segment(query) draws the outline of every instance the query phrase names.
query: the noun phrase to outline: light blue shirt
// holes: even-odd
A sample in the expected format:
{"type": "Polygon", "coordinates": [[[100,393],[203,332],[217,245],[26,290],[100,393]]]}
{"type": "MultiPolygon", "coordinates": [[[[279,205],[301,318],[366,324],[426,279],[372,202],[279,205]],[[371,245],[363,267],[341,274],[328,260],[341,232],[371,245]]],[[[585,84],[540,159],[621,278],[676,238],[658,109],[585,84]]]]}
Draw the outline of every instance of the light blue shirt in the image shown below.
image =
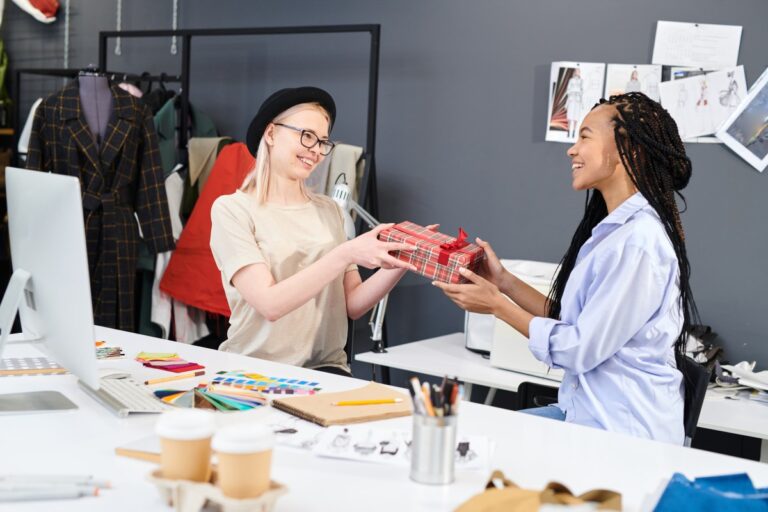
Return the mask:
{"type": "Polygon", "coordinates": [[[679,300],[680,295],[678,262],[672,245],[657,214],[639,191],[625,201],[594,228],[591,237],[581,248],[561,299],[561,321],[536,316],[530,323],[530,349],[536,358],[554,368],[563,368],[565,375],[559,392],[558,407],[566,413],[566,421],[676,444],[684,444],[682,375],[676,368],[673,345],[682,328],[683,320],[679,300]]]}

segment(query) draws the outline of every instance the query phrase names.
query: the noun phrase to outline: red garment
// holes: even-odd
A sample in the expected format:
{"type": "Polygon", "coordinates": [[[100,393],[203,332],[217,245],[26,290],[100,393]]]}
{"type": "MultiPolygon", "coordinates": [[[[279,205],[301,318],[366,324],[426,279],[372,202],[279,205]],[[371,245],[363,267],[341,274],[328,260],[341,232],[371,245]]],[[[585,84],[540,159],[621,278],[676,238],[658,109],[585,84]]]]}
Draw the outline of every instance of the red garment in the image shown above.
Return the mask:
{"type": "Polygon", "coordinates": [[[60,5],[58,0],[29,0],[30,4],[37,9],[44,15],[49,18],[56,15],[60,5]]]}
{"type": "Polygon", "coordinates": [[[234,193],[254,166],[255,161],[244,143],[234,143],[224,147],[217,158],[204,188],[183,231],[160,283],[160,289],[175,299],[205,311],[217,313],[229,317],[231,314],[221,280],[221,274],[215,263],[210,247],[211,225],[211,218],[210,214],[212,205],[219,196],[234,193]]]}

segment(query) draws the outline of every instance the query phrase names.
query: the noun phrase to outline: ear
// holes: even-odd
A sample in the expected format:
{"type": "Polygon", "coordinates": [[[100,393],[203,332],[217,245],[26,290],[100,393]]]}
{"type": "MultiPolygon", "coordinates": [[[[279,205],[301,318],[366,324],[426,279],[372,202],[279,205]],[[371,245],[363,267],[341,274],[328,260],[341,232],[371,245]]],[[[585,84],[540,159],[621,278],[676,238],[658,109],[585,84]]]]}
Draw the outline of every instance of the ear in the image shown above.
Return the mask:
{"type": "Polygon", "coordinates": [[[273,123],[269,123],[266,128],[263,137],[265,141],[270,147],[274,146],[274,130],[275,126],[273,123]]]}

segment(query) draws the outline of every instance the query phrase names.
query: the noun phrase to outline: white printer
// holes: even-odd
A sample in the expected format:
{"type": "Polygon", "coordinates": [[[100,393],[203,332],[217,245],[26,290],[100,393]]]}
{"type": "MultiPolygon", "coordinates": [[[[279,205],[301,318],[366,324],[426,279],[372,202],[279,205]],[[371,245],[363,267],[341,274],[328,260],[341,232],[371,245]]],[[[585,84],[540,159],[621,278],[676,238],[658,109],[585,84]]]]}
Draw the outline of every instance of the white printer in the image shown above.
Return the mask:
{"type": "MultiPolygon", "coordinates": [[[[479,352],[490,352],[490,361],[492,366],[559,381],[563,379],[563,370],[551,370],[532,355],[528,347],[528,339],[506,323],[497,319],[492,315],[467,313],[465,319],[465,340],[467,349],[479,352]]],[[[543,294],[548,295],[558,265],[554,263],[520,260],[500,260],[504,267],[516,276],[543,294]]]]}

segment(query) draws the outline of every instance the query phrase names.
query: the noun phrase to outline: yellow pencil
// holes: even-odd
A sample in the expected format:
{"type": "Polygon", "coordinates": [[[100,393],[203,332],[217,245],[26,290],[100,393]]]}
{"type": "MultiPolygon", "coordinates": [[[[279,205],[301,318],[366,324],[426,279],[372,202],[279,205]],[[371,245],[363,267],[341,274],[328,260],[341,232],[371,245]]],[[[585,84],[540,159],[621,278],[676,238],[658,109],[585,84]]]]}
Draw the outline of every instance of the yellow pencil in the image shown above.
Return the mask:
{"type": "Polygon", "coordinates": [[[386,399],[357,400],[340,401],[338,402],[333,402],[332,405],[337,406],[355,406],[366,405],[389,404],[400,403],[404,400],[401,398],[388,398],[386,399]]]}
{"type": "Polygon", "coordinates": [[[145,385],[149,385],[190,378],[205,375],[205,370],[198,370],[200,371],[195,371],[176,374],[177,375],[166,377],[146,380],[144,383],[145,385]]]}

